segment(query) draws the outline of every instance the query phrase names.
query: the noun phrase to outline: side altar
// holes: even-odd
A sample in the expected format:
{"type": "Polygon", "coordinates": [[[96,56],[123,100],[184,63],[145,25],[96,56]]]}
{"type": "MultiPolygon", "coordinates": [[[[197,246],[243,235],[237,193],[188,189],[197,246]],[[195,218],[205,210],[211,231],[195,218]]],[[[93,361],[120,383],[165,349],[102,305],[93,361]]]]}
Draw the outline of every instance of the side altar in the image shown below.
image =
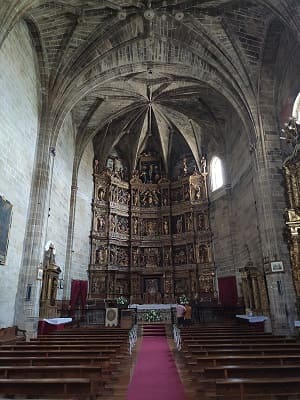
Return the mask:
{"type": "Polygon", "coordinates": [[[137,323],[162,323],[171,324],[175,321],[176,313],[176,304],[129,304],[128,308],[136,310],[137,319],[137,323]]]}

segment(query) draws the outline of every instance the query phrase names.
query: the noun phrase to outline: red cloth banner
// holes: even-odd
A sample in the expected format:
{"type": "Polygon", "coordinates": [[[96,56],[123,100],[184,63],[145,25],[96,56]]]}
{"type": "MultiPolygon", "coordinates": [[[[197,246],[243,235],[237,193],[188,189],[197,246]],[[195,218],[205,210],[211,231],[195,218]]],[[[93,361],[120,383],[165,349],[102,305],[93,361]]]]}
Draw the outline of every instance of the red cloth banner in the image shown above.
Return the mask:
{"type": "Polygon", "coordinates": [[[229,277],[218,278],[219,296],[219,300],[223,307],[233,307],[237,305],[238,298],[236,280],[235,276],[227,276],[229,277]]]}
{"type": "Polygon", "coordinates": [[[74,311],[76,307],[81,308],[84,310],[86,306],[88,289],[88,281],[78,280],[72,280],[71,283],[71,290],[70,307],[71,315],[73,310],[74,311]]]}

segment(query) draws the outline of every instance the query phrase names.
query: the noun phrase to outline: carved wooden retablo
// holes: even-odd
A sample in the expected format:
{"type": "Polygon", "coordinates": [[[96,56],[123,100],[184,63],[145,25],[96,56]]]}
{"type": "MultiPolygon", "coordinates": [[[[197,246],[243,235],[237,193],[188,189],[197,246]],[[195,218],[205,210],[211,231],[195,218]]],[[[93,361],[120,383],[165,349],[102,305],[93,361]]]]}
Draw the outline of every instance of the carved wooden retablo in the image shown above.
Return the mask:
{"type": "Polygon", "coordinates": [[[90,283],[90,298],[113,299],[123,295],[132,303],[173,303],[182,293],[191,298],[201,298],[206,301],[212,301],[215,295],[213,258],[211,246],[211,232],[209,227],[206,165],[201,164],[201,171],[194,170],[190,174],[185,161],[183,165],[182,174],[177,180],[168,179],[163,171],[160,157],[145,151],[140,157],[130,179],[122,171],[106,168],[102,171],[94,170],[93,220],[91,237],[92,253],[89,269],[90,283]]]}

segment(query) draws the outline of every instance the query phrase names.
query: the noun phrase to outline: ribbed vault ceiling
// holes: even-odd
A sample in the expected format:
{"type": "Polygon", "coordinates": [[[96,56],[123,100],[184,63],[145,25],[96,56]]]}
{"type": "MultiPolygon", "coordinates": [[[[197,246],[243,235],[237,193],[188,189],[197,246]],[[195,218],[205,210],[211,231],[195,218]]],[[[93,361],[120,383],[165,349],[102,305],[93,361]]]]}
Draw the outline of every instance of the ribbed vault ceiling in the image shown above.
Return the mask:
{"type": "Polygon", "coordinates": [[[42,82],[42,88],[50,117],[54,141],[67,114],[71,112],[75,122],[77,150],[79,158],[88,143],[93,140],[96,155],[103,161],[114,148],[125,159],[130,168],[134,168],[138,155],[148,147],[161,153],[166,170],[172,168],[172,158],[183,152],[189,151],[198,163],[203,152],[211,145],[221,151],[225,145],[224,125],[232,114],[236,114],[245,127],[251,127],[253,112],[256,108],[256,90],[265,37],[269,23],[278,17],[282,2],[234,0],[203,1],[199,0],[152,0],[55,0],[51,1],[33,1],[25,16],[38,53],[42,82]]]}

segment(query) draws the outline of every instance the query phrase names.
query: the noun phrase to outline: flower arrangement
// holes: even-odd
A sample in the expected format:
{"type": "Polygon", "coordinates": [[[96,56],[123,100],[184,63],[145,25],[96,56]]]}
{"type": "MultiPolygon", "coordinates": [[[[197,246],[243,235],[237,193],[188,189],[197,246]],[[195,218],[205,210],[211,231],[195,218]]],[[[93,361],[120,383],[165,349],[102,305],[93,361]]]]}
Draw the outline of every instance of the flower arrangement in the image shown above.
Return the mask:
{"type": "Polygon", "coordinates": [[[179,303],[183,305],[188,304],[189,302],[189,298],[184,294],[182,294],[179,298],[179,303]]]}
{"type": "Polygon", "coordinates": [[[128,302],[127,298],[123,296],[121,296],[117,298],[116,301],[118,305],[126,305],[128,302]]]}
{"type": "Polygon", "coordinates": [[[161,314],[159,310],[149,310],[144,314],[144,318],[146,322],[158,322],[162,320],[161,314]]]}

